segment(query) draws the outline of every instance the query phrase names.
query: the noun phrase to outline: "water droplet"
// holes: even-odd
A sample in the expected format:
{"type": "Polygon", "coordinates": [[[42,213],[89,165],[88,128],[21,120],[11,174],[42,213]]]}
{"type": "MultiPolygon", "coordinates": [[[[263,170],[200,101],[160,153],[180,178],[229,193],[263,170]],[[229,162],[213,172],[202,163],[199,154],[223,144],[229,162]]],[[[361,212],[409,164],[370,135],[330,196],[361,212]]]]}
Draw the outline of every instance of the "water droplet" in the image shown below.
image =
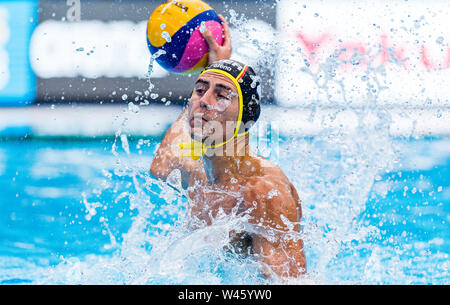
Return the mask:
{"type": "Polygon", "coordinates": [[[167,31],[163,31],[161,35],[161,37],[163,37],[169,44],[172,40],[170,35],[167,31]]]}
{"type": "Polygon", "coordinates": [[[133,102],[129,102],[128,107],[129,111],[134,113],[138,113],[140,111],[139,106],[135,105],[133,102]]]}
{"type": "Polygon", "coordinates": [[[444,40],[445,39],[441,36],[437,38],[436,41],[437,44],[442,45],[444,40]]]}
{"type": "Polygon", "coordinates": [[[280,194],[278,190],[273,190],[269,191],[267,198],[270,199],[276,196],[279,196],[280,194]]]}
{"type": "Polygon", "coordinates": [[[205,32],[207,28],[206,29],[206,25],[205,21],[202,21],[200,26],[199,29],[199,30],[201,33],[205,32]]]}

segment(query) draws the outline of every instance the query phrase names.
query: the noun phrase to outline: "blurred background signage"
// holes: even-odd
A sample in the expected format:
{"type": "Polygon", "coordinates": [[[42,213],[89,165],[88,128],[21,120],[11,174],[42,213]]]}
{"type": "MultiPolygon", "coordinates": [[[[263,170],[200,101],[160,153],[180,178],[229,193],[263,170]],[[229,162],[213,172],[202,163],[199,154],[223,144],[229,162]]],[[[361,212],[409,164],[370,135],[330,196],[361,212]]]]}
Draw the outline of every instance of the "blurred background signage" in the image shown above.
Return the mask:
{"type": "Polygon", "coordinates": [[[36,79],[30,65],[29,50],[30,38],[37,24],[38,16],[38,1],[25,0],[27,1],[0,1],[0,106],[25,105],[34,101],[36,97],[36,79]]]}
{"type": "MultiPolygon", "coordinates": [[[[145,92],[149,88],[148,73],[150,57],[146,41],[146,23],[152,11],[164,1],[145,1],[137,0],[129,1],[105,0],[91,1],[87,0],[75,1],[64,1],[40,0],[39,5],[39,24],[33,34],[30,46],[30,57],[33,70],[37,77],[37,102],[63,103],[68,102],[122,103],[135,100],[139,93],[145,92]]],[[[276,10],[275,1],[220,1],[212,0],[207,2],[219,13],[229,19],[232,28],[242,24],[241,19],[247,21],[243,27],[250,25],[252,33],[268,28],[274,32],[276,10]]],[[[149,102],[183,103],[192,90],[193,77],[169,74],[155,63],[151,77],[153,97],[149,102]]],[[[241,49],[245,60],[255,57],[255,52],[246,53],[245,41],[240,42],[239,35],[233,35],[235,53],[238,57],[241,49]]],[[[267,102],[273,99],[273,90],[267,88],[265,94],[267,102]]],[[[263,73],[268,67],[263,67],[259,70],[263,73]]]]}
{"type": "MultiPolygon", "coordinates": [[[[227,1],[207,1],[216,11],[225,15],[231,25],[233,45],[233,58],[254,65],[263,78],[263,102],[289,107],[294,106],[306,107],[315,105],[332,106],[360,106],[375,98],[378,104],[409,106],[448,106],[450,93],[448,82],[450,78],[450,48],[448,42],[450,35],[450,2],[442,0],[428,2],[418,1],[301,1],[297,0],[227,1]]],[[[23,0],[25,1],[0,1],[0,105],[19,105],[49,103],[81,103],[110,104],[134,101],[149,88],[148,73],[150,57],[145,38],[146,22],[152,11],[163,1],[123,0],[23,0]]],[[[155,63],[151,76],[151,103],[182,104],[190,94],[194,77],[169,74],[155,63]]]]}
{"type": "Polygon", "coordinates": [[[334,106],[342,104],[360,106],[376,99],[377,105],[427,106],[449,106],[450,88],[448,84],[450,77],[450,17],[450,1],[367,1],[313,1],[283,0],[278,3],[277,12],[278,27],[282,52],[279,53],[276,93],[278,104],[286,106],[305,106],[315,104],[334,106]]]}

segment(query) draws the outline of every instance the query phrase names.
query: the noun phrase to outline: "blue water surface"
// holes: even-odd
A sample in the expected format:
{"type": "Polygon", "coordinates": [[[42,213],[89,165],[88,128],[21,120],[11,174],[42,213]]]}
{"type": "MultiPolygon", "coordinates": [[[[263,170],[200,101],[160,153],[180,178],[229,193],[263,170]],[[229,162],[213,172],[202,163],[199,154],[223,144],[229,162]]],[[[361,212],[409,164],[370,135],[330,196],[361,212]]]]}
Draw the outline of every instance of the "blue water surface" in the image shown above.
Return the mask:
{"type": "MultiPolygon", "coordinates": [[[[145,186],[145,177],[160,139],[128,139],[129,153],[122,149],[113,148],[114,138],[87,139],[3,139],[0,143],[0,284],[36,283],[36,269],[40,278],[45,277],[46,271],[68,260],[74,259],[83,261],[88,256],[108,257],[117,252],[123,239],[139,212],[132,205],[131,199],[136,192],[136,184],[141,185],[155,207],[146,225],[149,232],[161,232],[172,227],[182,212],[183,200],[173,201],[160,197],[160,188],[153,186],[145,186]],[[135,177],[130,172],[138,173],[135,177]]],[[[450,282],[448,273],[450,246],[448,221],[450,216],[450,139],[442,138],[395,140],[402,152],[401,159],[394,168],[375,177],[364,209],[354,221],[367,228],[375,228],[377,232],[361,240],[356,239],[343,243],[337,254],[326,263],[326,272],[320,266],[319,249],[306,250],[309,272],[316,274],[323,272],[329,274],[322,278],[324,283],[405,283],[446,284],[450,282]]],[[[219,266],[214,269],[221,283],[233,283],[234,278],[229,269],[219,266]]],[[[318,208],[312,202],[304,202],[303,217],[311,222],[313,211],[318,208]]],[[[177,283],[154,276],[148,283],[177,283]]],[[[154,245],[145,242],[142,246],[150,254],[154,245]]],[[[320,228],[321,234],[326,235],[331,228],[320,228]]],[[[289,144],[282,142],[282,148],[289,144]]]]}

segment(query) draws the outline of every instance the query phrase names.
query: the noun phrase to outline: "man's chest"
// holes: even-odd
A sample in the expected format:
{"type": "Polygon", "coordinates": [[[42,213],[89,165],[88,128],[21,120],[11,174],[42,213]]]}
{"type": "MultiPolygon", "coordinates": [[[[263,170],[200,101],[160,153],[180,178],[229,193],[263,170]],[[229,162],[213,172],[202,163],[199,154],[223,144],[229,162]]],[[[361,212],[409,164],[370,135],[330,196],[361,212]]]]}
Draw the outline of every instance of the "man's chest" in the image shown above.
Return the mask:
{"type": "Polygon", "coordinates": [[[189,204],[192,216],[196,216],[200,220],[204,220],[209,223],[211,219],[216,217],[220,211],[228,215],[232,213],[242,213],[245,209],[245,198],[243,190],[244,188],[237,183],[223,184],[210,184],[204,179],[201,178],[191,182],[189,189],[189,204]]]}

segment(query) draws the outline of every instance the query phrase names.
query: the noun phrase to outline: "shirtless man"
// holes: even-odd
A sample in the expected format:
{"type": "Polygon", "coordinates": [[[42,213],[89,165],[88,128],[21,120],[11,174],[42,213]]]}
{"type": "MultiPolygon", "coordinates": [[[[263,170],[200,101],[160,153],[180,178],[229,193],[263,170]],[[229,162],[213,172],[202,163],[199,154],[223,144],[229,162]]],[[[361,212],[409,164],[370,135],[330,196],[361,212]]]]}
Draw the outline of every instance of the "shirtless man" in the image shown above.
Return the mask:
{"type": "Polygon", "coordinates": [[[252,68],[230,59],[231,47],[229,28],[224,18],[220,16],[224,26],[224,45],[219,47],[208,30],[202,33],[210,48],[209,65],[198,78],[190,101],[180,116],[167,132],[158,150],[151,166],[152,176],[165,180],[173,170],[180,170],[183,184],[188,187],[188,212],[195,221],[210,225],[221,209],[225,214],[235,213],[242,215],[247,214],[249,224],[257,228],[268,230],[272,233],[267,235],[257,230],[242,233],[230,232],[231,243],[230,248],[241,254],[253,254],[263,263],[261,272],[268,278],[275,274],[284,278],[297,277],[307,270],[302,241],[298,236],[300,231],[299,224],[302,215],[299,197],[294,186],[277,166],[250,151],[248,130],[260,115],[260,83],[252,68]]]}

